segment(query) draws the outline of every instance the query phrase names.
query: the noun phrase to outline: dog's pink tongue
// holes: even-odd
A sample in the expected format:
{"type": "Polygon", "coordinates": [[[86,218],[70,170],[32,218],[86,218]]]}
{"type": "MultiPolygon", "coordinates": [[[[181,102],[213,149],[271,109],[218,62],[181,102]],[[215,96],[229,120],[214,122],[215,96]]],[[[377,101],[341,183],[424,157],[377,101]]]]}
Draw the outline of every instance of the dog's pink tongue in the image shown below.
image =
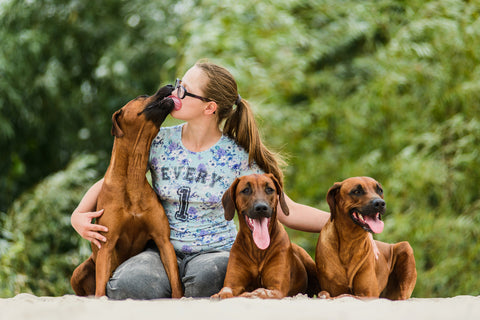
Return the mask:
{"type": "Polygon", "coordinates": [[[173,95],[171,95],[167,98],[171,98],[174,102],[175,105],[174,110],[179,110],[181,108],[182,104],[181,100],[177,97],[173,95]]]}
{"type": "Polygon", "coordinates": [[[365,221],[373,232],[377,234],[382,232],[384,228],[384,222],[379,219],[377,213],[377,217],[366,216],[364,217],[365,221]]]}
{"type": "Polygon", "coordinates": [[[266,249],[269,245],[270,243],[270,239],[268,229],[268,223],[269,219],[267,218],[260,218],[258,219],[252,219],[253,225],[253,237],[254,241],[258,248],[262,250],[266,249]]]}

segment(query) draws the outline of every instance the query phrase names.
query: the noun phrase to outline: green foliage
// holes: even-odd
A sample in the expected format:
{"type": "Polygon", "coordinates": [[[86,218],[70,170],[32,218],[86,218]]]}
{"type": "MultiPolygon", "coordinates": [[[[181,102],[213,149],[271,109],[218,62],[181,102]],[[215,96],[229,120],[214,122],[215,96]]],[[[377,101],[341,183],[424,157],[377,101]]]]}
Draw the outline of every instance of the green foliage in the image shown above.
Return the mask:
{"type": "MultiPolygon", "coordinates": [[[[5,210],[16,196],[52,172],[64,167],[75,153],[94,152],[101,156],[100,167],[105,168],[112,141],[109,132],[111,114],[128,100],[140,94],[147,93],[179,76],[197,60],[206,57],[227,67],[238,80],[240,94],[253,104],[266,143],[288,156],[285,183],[288,195],[299,202],[326,210],[325,194],[333,183],[355,175],[370,175],[383,184],[388,208],[385,231],[377,238],[389,242],[408,240],[414,249],[417,260],[418,278],[415,297],[435,297],[462,294],[478,295],[480,201],[478,196],[480,125],[480,8],[477,1],[445,0],[418,1],[290,0],[268,1],[251,0],[105,1],[12,1],[2,5],[0,12],[2,46],[0,50],[0,148],[7,156],[0,166],[0,211],[5,210]]],[[[63,284],[50,291],[36,291],[46,286],[34,271],[41,268],[21,269],[3,262],[17,260],[28,236],[14,233],[11,225],[5,224],[0,241],[3,276],[8,276],[9,284],[4,294],[25,291],[58,295],[68,291],[63,284]]],[[[17,200],[6,215],[0,213],[1,222],[13,221],[11,213],[28,204],[33,209],[21,213],[27,221],[34,220],[34,208],[44,205],[25,196],[17,200]]],[[[293,239],[314,254],[317,235],[290,231],[293,239]]],[[[65,270],[64,256],[49,254],[33,246],[49,263],[65,270]]],[[[45,231],[42,241],[46,247],[60,245],[58,233],[45,231]]],[[[53,201],[62,201],[63,193],[60,189],[47,196],[53,201]]],[[[70,251],[64,254],[73,260],[76,245],[65,240],[70,251]]],[[[82,196],[78,193],[63,213],[70,212],[82,196]]],[[[80,242],[70,227],[65,233],[80,242]]],[[[88,185],[96,180],[78,176],[88,185]]],[[[43,224],[63,221],[43,219],[43,224]]]]}
{"type": "Polygon", "coordinates": [[[17,200],[13,204],[2,222],[0,249],[0,281],[3,285],[0,289],[0,296],[5,297],[23,292],[33,293],[37,295],[60,295],[72,293],[69,280],[74,268],[81,263],[91,251],[87,241],[82,240],[70,225],[70,216],[82,195],[94,180],[98,178],[98,172],[95,167],[98,160],[95,156],[78,156],[66,169],[46,178],[32,190],[25,193],[17,200]]]}

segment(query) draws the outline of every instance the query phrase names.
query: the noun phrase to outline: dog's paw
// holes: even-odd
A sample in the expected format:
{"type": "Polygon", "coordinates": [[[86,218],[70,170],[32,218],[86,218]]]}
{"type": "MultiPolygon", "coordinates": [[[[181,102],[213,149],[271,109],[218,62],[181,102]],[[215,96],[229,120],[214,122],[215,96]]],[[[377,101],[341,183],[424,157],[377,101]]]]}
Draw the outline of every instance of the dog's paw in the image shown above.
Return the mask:
{"type": "Polygon", "coordinates": [[[250,298],[271,299],[280,299],[284,297],[281,293],[281,292],[277,290],[272,290],[263,288],[259,288],[251,292],[246,292],[240,295],[242,297],[250,298]]]}
{"type": "Polygon", "coordinates": [[[211,299],[216,300],[225,299],[234,297],[232,289],[228,287],[223,287],[220,292],[211,296],[211,299]]]}
{"type": "Polygon", "coordinates": [[[318,293],[317,296],[320,299],[331,299],[331,298],[330,294],[326,291],[322,291],[318,293]]]}

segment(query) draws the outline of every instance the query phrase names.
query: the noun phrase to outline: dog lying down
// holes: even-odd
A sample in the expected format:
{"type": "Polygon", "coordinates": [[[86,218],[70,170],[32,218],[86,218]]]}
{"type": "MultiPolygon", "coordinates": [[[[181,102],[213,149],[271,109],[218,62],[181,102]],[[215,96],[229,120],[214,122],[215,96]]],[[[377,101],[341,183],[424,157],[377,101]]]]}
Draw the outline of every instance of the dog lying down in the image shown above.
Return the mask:
{"type": "Polygon", "coordinates": [[[231,250],[224,286],[220,292],[212,297],[217,298],[228,298],[236,296],[266,298],[282,298],[288,296],[293,296],[299,293],[306,293],[312,296],[318,292],[315,265],[313,260],[304,249],[290,242],[287,232],[277,219],[277,206],[279,201],[283,212],[288,216],[289,212],[281,186],[272,174],[254,174],[237,178],[223,196],[222,201],[225,211],[226,220],[232,220],[237,210],[239,221],[239,232],[231,250]]]}
{"type": "Polygon", "coordinates": [[[316,250],[316,260],[317,274],[322,292],[317,296],[327,298],[347,295],[359,297],[382,297],[394,300],[401,300],[408,299],[411,295],[415,286],[417,275],[413,250],[408,242],[402,242],[391,244],[375,241],[379,251],[378,258],[375,258],[374,249],[369,233],[382,233],[384,226],[382,217],[385,212],[386,206],[381,185],[373,179],[368,177],[352,177],[334,185],[328,190],[327,199],[331,213],[331,218],[320,232],[319,238],[316,250]]]}

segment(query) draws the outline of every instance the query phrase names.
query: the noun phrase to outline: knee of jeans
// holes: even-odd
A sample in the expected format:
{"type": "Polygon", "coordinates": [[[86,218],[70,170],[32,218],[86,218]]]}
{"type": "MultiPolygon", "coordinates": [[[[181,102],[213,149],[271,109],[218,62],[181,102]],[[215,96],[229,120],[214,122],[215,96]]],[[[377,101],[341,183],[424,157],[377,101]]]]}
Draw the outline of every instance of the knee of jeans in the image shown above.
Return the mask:
{"type": "Polygon", "coordinates": [[[171,288],[166,273],[160,260],[151,259],[149,251],[137,256],[118,267],[114,272],[107,284],[106,291],[108,298],[119,300],[126,299],[149,299],[166,298],[171,296],[171,288]]]}
{"type": "Polygon", "coordinates": [[[209,258],[205,257],[200,258],[199,261],[195,261],[190,265],[188,265],[184,276],[182,280],[185,287],[185,297],[209,297],[214,294],[219,292],[223,286],[228,262],[228,254],[224,257],[221,255],[217,255],[209,258]]]}
{"type": "Polygon", "coordinates": [[[123,281],[122,281],[118,279],[112,278],[107,282],[106,289],[106,294],[110,299],[119,300],[123,300],[129,298],[128,292],[123,284],[123,281]]]}
{"type": "Polygon", "coordinates": [[[155,299],[171,297],[171,288],[167,277],[167,281],[160,275],[152,273],[138,273],[132,272],[130,275],[123,274],[119,276],[114,276],[107,282],[106,292],[108,297],[115,300],[134,299],[144,300],[149,299],[155,299]]]}

